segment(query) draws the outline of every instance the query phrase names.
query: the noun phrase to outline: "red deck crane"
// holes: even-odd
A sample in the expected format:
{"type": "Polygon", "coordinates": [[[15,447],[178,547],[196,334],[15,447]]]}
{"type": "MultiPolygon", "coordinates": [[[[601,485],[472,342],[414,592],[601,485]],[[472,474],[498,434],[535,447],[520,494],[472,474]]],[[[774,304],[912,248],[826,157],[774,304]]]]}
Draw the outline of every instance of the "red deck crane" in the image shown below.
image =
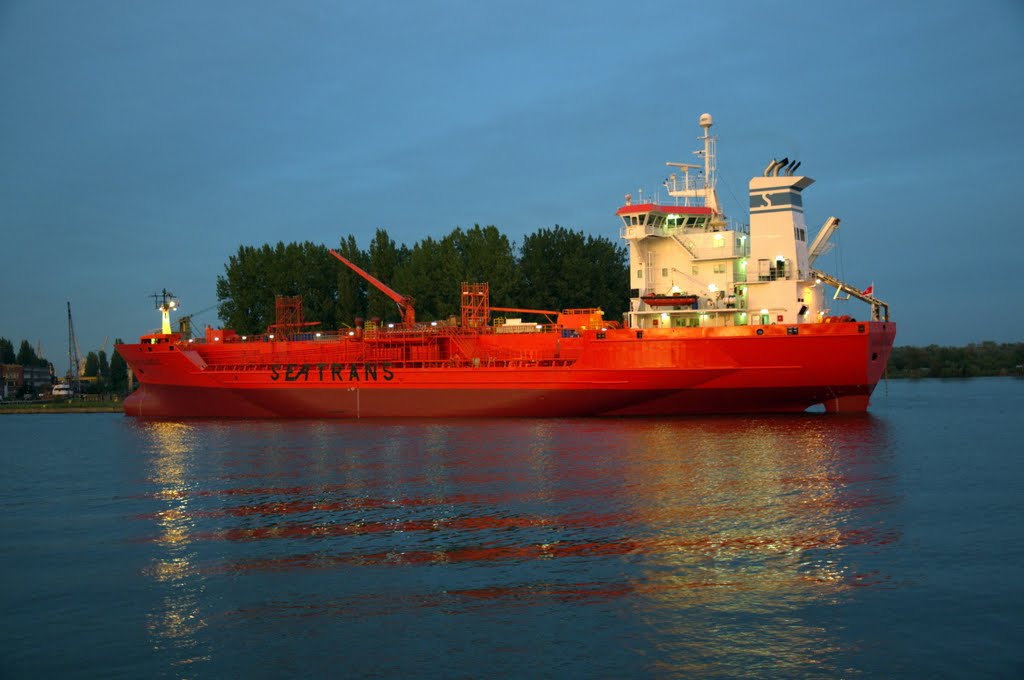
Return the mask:
{"type": "Polygon", "coordinates": [[[410,296],[400,294],[332,249],[329,251],[333,256],[351,269],[377,288],[391,299],[397,304],[402,315],[402,320],[404,324],[411,325],[415,323],[414,299],[410,296]]]}

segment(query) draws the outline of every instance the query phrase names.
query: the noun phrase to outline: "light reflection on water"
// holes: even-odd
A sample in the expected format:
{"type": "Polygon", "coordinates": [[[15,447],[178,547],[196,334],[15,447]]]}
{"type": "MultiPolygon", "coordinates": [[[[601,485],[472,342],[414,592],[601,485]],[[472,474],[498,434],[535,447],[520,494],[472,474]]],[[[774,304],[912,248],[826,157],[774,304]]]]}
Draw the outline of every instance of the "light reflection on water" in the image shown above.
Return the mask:
{"type": "Polygon", "coordinates": [[[180,423],[163,422],[150,424],[144,431],[149,440],[146,451],[152,466],[152,482],[158,488],[155,499],[166,506],[153,515],[157,533],[154,540],[161,547],[146,573],[155,581],[165,587],[165,594],[158,600],[161,606],[148,614],[148,627],[156,651],[169,650],[173,652],[179,665],[186,665],[209,659],[196,635],[205,627],[202,599],[205,587],[195,574],[197,555],[191,541],[196,526],[191,507],[195,481],[191,479],[190,467],[198,443],[193,426],[180,423]]]}
{"type": "Polygon", "coordinates": [[[214,629],[275,626],[281,636],[297,630],[292,616],[313,617],[340,637],[354,640],[366,634],[358,620],[400,617],[412,628],[435,620],[430,612],[504,632],[480,658],[531,646],[530,634],[516,644],[512,628],[557,623],[596,636],[562,652],[588,674],[631,669],[659,675],[841,673],[849,645],[810,611],[839,602],[856,587],[887,587],[890,576],[873,567],[872,554],[901,539],[881,511],[896,502],[885,422],[869,415],[856,417],[718,418],[671,420],[599,420],[345,423],[199,422],[134,424],[151,470],[153,513],[136,518],[155,555],[147,574],[164,592],[148,621],[153,647],[173,653],[180,664],[203,664],[221,652],[214,629]],[[603,634],[622,641],[614,653],[599,647],[603,634]]]}

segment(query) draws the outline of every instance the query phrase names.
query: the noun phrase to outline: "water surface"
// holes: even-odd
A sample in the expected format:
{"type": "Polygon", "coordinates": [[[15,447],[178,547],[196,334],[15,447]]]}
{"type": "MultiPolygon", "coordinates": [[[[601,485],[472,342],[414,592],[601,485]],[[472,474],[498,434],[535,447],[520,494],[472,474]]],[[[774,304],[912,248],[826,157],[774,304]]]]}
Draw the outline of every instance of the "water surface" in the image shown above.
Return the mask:
{"type": "Polygon", "coordinates": [[[1013,378],[961,381],[894,381],[880,386],[868,415],[673,419],[299,422],[138,421],[117,415],[10,415],[0,419],[5,474],[1,492],[2,677],[679,677],[1015,677],[1024,673],[1024,563],[1020,442],[1024,437],[1024,382],[1013,378]]]}

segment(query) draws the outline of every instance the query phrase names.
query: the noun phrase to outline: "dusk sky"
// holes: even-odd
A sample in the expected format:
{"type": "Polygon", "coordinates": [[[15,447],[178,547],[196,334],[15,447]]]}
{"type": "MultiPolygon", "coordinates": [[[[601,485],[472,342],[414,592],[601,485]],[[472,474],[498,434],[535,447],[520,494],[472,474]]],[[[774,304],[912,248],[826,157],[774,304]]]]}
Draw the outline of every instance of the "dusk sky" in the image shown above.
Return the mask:
{"type": "MultiPolygon", "coordinates": [[[[625,194],[658,190],[668,161],[693,162],[700,113],[712,113],[718,141],[719,193],[728,216],[747,220],[747,182],[774,158],[798,159],[815,184],[804,192],[805,217],[812,236],[831,214],[842,218],[835,249],[816,265],[861,288],[873,284],[899,326],[896,345],[1024,342],[1020,254],[1022,224],[1011,201],[1024,188],[1024,2],[1016,0],[885,2],[708,2],[268,1],[0,0],[0,337],[39,344],[61,374],[68,368],[66,302],[70,300],[81,351],[99,350],[105,338],[132,340],[160,324],[149,295],[166,287],[180,297],[185,314],[216,304],[215,281],[239,246],[307,240],[332,246],[351,233],[365,249],[379,226],[406,245],[462,227],[492,224],[516,242],[541,227],[561,226],[618,241],[617,210],[625,194]]],[[[866,306],[853,301],[832,311],[866,318],[866,306]]],[[[219,323],[213,310],[196,318],[198,325],[219,323]]]]}

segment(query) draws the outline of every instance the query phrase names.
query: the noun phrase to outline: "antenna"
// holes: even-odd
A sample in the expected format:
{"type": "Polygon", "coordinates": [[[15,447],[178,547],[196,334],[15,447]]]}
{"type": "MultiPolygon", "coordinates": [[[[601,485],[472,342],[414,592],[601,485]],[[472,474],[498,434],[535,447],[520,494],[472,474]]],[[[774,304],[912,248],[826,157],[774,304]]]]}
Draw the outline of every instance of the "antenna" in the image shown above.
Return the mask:
{"type": "Polygon", "coordinates": [[[161,293],[156,293],[149,295],[154,299],[157,309],[161,311],[162,315],[162,324],[161,331],[163,335],[171,335],[170,316],[170,311],[178,308],[178,301],[171,292],[163,289],[161,293]]]}
{"type": "Polygon", "coordinates": [[[699,117],[699,124],[704,130],[704,137],[698,138],[704,142],[704,149],[695,153],[704,157],[705,185],[707,192],[706,204],[716,212],[720,212],[715,191],[717,180],[716,155],[716,138],[710,134],[710,130],[713,125],[713,118],[711,114],[705,113],[699,117]]]}

